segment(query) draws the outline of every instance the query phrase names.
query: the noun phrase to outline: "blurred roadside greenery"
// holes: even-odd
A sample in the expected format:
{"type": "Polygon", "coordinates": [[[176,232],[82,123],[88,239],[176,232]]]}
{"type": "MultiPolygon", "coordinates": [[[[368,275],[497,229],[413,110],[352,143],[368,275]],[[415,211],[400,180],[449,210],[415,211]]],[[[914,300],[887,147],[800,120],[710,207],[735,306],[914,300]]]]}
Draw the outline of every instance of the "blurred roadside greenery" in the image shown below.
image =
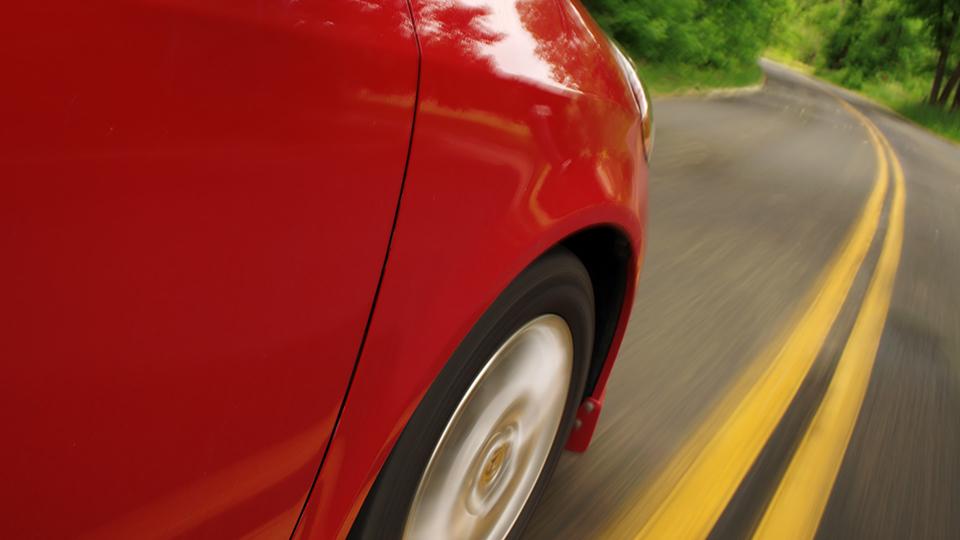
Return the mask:
{"type": "Polygon", "coordinates": [[[763,54],[867,95],[911,119],[955,140],[960,140],[960,0],[582,0],[601,25],[632,55],[655,94],[668,94],[719,87],[744,86],[758,82],[763,78],[756,61],[763,54]]]}
{"type": "Polygon", "coordinates": [[[806,66],[808,71],[837,84],[861,92],[912,120],[954,140],[960,141],[960,26],[960,0],[789,0],[766,54],[773,59],[806,66]]]}
{"type": "Polygon", "coordinates": [[[645,79],[655,93],[663,94],[718,87],[742,86],[760,82],[763,74],[757,66],[757,59],[770,42],[778,15],[786,11],[788,0],[585,0],[585,4],[597,20],[637,62],[645,79]]]}

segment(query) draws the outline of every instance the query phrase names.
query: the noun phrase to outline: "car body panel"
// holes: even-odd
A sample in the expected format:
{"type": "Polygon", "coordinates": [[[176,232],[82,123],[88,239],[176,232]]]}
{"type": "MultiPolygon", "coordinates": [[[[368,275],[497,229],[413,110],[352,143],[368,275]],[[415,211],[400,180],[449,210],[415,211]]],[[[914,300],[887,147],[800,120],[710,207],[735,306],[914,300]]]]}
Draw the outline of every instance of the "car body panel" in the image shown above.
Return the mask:
{"type": "Polygon", "coordinates": [[[4,427],[1,537],[286,537],[291,533],[318,468],[355,362],[382,270],[400,192],[413,119],[419,53],[405,0],[349,1],[170,0],[77,2],[41,0],[6,5],[0,18],[0,120],[0,292],[2,311],[0,418],[4,427]]]}
{"type": "MultiPolygon", "coordinates": [[[[607,226],[620,232],[632,247],[625,300],[609,357],[615,357],[628,315],[643,251],[642,238],[646,209],[646,169],[638,107],[615,62],[605,37],[579,6],[566,0],[454,1],[411,0],[422,53],[420,93],[410,161],[390,255],[361,358],[329,450],[295,537],[324,540],[345,537],[391,448],[431,382],[476,321],[510,281],[539,256],[569,236],[590,227],[607,226]]],[[[612,362],[607,361],[591,398],[601,401],[612,362]]]]}

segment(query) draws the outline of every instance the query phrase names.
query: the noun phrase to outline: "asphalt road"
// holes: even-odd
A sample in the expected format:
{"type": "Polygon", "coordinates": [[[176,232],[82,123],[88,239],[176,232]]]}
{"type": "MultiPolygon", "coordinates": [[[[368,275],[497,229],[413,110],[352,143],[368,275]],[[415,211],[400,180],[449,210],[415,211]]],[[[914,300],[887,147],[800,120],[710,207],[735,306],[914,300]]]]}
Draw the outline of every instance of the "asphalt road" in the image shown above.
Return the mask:
{"type": "Polygon", "coordinates": [[[654,105],[658,129],[651,174],[647,257],[636,302],[593,445],[587,453],[565,455],[525,537],[530,539],[655,537],[690,538],[798,537],[837,538],[960,538],[960,149],[876,106],[765,61],[768,79],[761,91],[726,96],[666,99],[654,105]],[[897,187],[897,174],[902,165],[904,190],[897,187]]]}

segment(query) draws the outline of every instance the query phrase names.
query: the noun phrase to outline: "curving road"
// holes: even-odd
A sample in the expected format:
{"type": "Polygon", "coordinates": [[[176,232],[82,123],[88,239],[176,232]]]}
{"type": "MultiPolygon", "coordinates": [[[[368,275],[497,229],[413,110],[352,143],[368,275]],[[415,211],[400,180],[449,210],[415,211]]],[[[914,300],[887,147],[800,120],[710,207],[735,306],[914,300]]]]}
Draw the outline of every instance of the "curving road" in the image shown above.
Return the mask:
{"type": "Polygon", "coordinates": [[[727,96],[667,99],[657,104],[658,133],[650,185],[649,244],[638,296],[593,445],[585,455],[565,455],[525,538],[807,538],[956,538],[960,531],[960,148],[846,92],[764,61],[767,81],[761,91],[727,96]]]}

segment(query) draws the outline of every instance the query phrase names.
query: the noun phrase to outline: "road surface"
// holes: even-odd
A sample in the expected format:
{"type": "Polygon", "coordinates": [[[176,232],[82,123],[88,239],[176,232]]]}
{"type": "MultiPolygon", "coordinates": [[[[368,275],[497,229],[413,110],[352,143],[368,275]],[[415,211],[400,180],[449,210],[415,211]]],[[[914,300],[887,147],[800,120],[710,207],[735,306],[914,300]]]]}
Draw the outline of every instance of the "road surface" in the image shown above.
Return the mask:
{"type": "Polygon", "coordinates": [[[852,95],[765,61],[768,80],[761,91],[722,97],[668,99],[656,104],[658,129],[650,182],[649,243],[638,295],[593,445],[585,455],[565,454],[525,539],[666,537],[671,538],[960,538],[960,148],[852,95]]]}

